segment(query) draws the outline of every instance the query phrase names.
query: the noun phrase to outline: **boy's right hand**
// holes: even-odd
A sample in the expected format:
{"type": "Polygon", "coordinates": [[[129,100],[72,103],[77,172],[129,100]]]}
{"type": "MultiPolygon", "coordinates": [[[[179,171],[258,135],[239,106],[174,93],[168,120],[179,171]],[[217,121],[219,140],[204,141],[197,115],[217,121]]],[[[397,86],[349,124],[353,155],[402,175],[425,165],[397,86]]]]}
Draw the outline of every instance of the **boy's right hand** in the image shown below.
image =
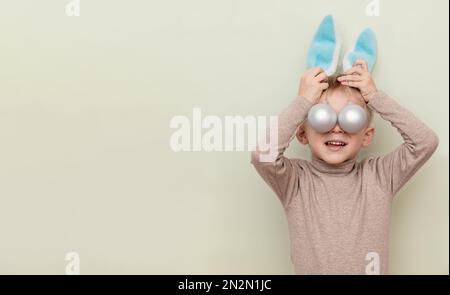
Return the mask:
{"type": "Polygon", "coordinates": [[[307,69],[301,78],[298,95],[304,97],[313,103],[316,103],[320,97],[323,91],[328,88],[327,77],[326,73],[319,67],[307,69]]]}

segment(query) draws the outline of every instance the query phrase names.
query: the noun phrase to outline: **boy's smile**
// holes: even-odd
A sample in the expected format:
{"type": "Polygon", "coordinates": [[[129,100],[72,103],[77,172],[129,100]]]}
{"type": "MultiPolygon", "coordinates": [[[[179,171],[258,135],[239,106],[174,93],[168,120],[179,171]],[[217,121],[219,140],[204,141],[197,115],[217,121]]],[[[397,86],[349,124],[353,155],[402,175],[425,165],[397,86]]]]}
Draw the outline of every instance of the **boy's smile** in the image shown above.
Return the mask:
{"type": "Polygon", "coordinates": [[[324,145],[325,144],[331,151],[339,151],[344,148],[347,144],[345,140],[343,140],[336,138],[332,138],[332,139],[325,141],[324,145]]]}

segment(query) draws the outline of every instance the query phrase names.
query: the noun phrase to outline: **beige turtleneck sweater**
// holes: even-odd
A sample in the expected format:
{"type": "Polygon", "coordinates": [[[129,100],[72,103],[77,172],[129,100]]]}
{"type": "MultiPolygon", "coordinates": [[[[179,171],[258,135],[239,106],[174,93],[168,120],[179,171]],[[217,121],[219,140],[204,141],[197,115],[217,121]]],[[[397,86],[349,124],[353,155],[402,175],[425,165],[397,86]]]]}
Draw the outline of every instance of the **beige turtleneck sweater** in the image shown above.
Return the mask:
{"type": "Polygon", "coordinates": [[[287,217],[291,246],[291,257],[296,274],[388,274],[388,234],[391,203],[394,196],[400,189],[430,157],[437,148],[439,140],[437,135],[409,111],[382,92],[378,92],[368,101],[368,106],[396,127],[405,142],[386,155],[368,157],[358,163],[355,158],[334,166],[313,156],[311,161],[300,159],[288,159],[283,154],[299,127],[307,117],[308,110],[314,104],[299,95],[278,117],[278,157],[272,162],[260,162],[260,152],[253,152],[251,162],[264,180],[276,194],[281,202],[287,217]]]}

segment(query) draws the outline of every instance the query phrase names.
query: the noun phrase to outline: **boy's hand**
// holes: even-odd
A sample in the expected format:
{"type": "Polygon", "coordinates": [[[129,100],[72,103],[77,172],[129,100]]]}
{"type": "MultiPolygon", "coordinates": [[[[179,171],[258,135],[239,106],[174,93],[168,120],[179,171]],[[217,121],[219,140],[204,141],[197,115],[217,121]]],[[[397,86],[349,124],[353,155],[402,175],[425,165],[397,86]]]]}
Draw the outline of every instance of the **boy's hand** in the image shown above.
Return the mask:
{"type": "Polygon", "coordinates": [[[371,96],[378,91],[374,82],[372,76],[368,70],[367,62],[364,60],[356,60],[352,68],[346,71],[343,76],[338,77],[338,81],[343,85],[354,87],[359,89],[366,103],[370,100],[371,96]]]}
{"type": "Polygon", "coordinates": [[[298,95],[304,97],[313,103],[315,103],[320,97],[323,91],[328,88],[327,77],[326,73],[319,67],[309,69],[305,72],[301,78],[298,95]]]}

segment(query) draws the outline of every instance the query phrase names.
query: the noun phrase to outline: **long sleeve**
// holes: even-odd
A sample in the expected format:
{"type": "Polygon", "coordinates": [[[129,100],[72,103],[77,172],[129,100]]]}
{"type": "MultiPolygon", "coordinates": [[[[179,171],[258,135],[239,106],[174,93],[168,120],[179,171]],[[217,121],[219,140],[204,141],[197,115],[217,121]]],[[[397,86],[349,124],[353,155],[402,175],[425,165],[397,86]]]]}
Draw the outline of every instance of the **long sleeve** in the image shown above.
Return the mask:
{"type": "MultiPolygon", "coordinates": [[[[277,117],[277,141],[273,146],[271,142],[267,144],[275,148],[272,152],[277,155],[271,161],[262,161],[264,154],[258,146],[252,154],[251,161],[257,171],[264,180],[272,189],[277,195],[286,209],[292,197],[298,189],[297,175],[298,171],[293,168],[294,163],[289,159],[284,156],[284,152],[294,137],[298,127],[302,124],[307,117],[308,111],[314,104],[302,96],[297,96],[277,117]]],[[[270,142],[271,138],[270,128],[266,128],[266,137],[270,142]]]]}
{"type": "Polygon", "coordinates": [[[368,158],[368,162],[376,170],[377,180],[382,187],[386,191],[393,197],[400,189],[432,155],[436,149],[439,143],[439,139],[436,133],[419,120],[413,113],[403,107],[383,92],[379,91],[369,100],[368,105],[371,109],[378,113],[385,120],[389,121],[398,131],[403,138],[404,142],[394,150],[386,155],[368,158]]]}

